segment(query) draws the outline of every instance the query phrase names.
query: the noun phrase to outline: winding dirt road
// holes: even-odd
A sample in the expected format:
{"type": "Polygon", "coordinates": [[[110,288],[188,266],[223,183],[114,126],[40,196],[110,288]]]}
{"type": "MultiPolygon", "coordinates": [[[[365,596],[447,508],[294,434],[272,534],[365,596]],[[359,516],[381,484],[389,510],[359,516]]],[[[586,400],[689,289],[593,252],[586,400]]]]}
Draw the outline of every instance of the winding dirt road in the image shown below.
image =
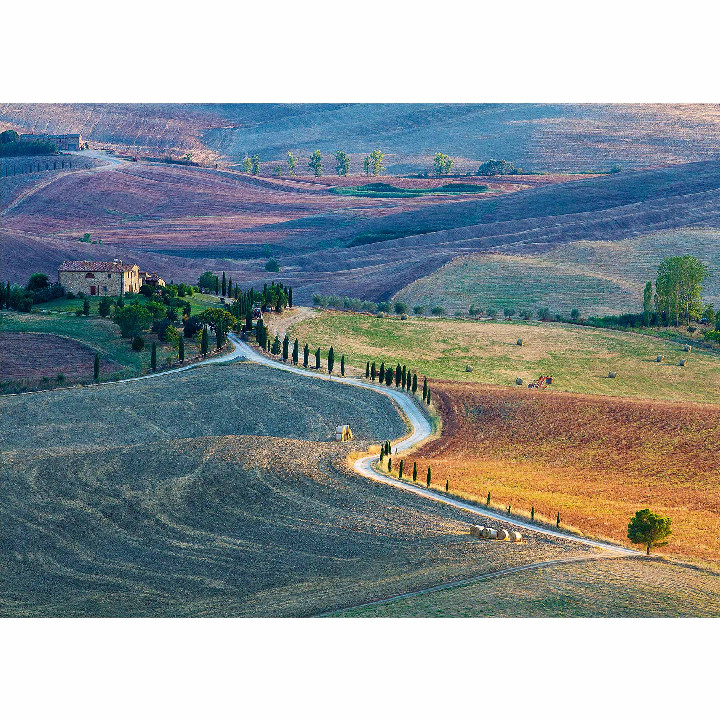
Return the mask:
{"type": "MultiPolygon", "coordinates": [[[[580,544],[616,554],[635,556],[642,555],[642,552],[609,543],[571,535],[516,519],[509,520],[507,516],[436,491],[401,481],[378,472],[371,466],[379,459],[379,455],[370,455],[355,461],[354,468],[360,475],[434,501],[448,505],[475,515],[551,537],[574,541],[580,544]]],[[[317,378],[331,382],[362,387],[390,397],[399,407],[412,427],[412,434],[393,445],[399,451],[408,450],[427,439],[432,433],[430,422],[413,398],[405,393],[382,386],[374,385],[355,378],[325,375],[273,360],[259,353],[231,332],[228,336],[238,352],[250,361],[270,367],[305,376],[317,378]]]]}

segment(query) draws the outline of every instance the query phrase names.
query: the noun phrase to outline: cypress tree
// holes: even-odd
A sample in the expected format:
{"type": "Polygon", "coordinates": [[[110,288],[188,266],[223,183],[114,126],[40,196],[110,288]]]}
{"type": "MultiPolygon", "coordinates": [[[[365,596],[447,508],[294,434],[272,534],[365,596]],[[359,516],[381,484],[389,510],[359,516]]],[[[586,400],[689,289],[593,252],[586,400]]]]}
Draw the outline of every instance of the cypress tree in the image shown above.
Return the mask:
{"type": "Polygon", "coordinates": [[[275,355],[279,355],[281,351],[281,342],[278,335],[276,334],[272,344],[271,352],[275,355]]]}
{"type": "Polygon", "coordinates": [[[404,461],[405,460],[401,459],[399,465],[399,474],[398,476],[400,480],[402,479],[403,471],[404,461]]]}
{"type": "Polygon", "coordinates": [[[331,346],[328,353],[328,372],[331,376],[334,366],[334,351],[332,346],[331,346]]]}
{"type": "Polygon", "coordinates": [[[445,491],[448,492],[449,492],[449,479],[446,479],[446,484],[445,491]]]}
{"type": "Polygon", "coordinates": [[[374,361],[371,366],[370,373],[370,377],[372,382],[373,381],[374,382],[376,378],[376,365],[374,361]]]}
{"type": "Polygon", "coordinates": [[[233,297],[233,288],[232,277],[228,278],[227,293],[229,297],[233,297]]]}
{"type": "Polygon", "coordinates": [[[223,331],[222,324],[218,321],[216,328],[216,347],[219,351],[223,344],[223,331]]]}
{"type": "Polygon", "coordinates": [[[249,331],[253,330],[252,329],[252,314],[251,310],[246,311],[245,320],[245,329],[249,331]]]}
{"type": "Polygon", "coordinates": [[[299,345],[297,337],[294,342],[292,356],[292,361],[294,365],[297,365],[299,361],[299,345]]]}
{"type": "Polygon", "coordinates": [[[401,367],[398,363],[395,370],[394,381],[395,379],[395,386],[398,387],[400,386],[401,377],[402,371],[401,367]]]}
{"type": "Polygon", "coordinates": [[[531,521],[534,521],[534,514],[535,516],[534,505],[531,509],[531,521]]]}
{"type": "Polygon", "coordinates": [[[214,291],[216,295],[218,295],[219,289],[219,281],[218,276],[214,276],[214,284],[215,286],[214,291]]]}
{"type": "Polygon", "coordinates": [[[429,488],[431,484],[431,468],[428,466],[426,483],[427,481],[427,487],[429,488]]]}
{"type": "Polygon", "coordinates": [[[491,499],[491,496],[490,491],[488,491],[486,503],[487,506],[489,507],[491,499]]]}
{"type": "Polygon", "coordinates": [[[388,464],[387,469],[389,474],[392,470],[392,457],[389,457],[388,460],[388,464]]]}
{"type": "Polygon", "coordinates": [[[320,348],[317,348],[316,352],[315,353],[315,369],[320,369],[320,359],[321,361],[320,354],[320,348]]]}
{"type": "Polygon", "coordinates": [[[509,516],[511,513],[511,504],[509,504],[507,508],[507,512],[509,516]]]}
{"type": "Polygon", "coordinates": [[[89,313],[90,305],[89,301],[86,297],[83,302],[83,315],[85,316],[89,316],[89,313]]]}
{"type": "Polygon", "coordinates": [[[309,347],[307,343],[306,343],[304,347],[304,356],[303,365],[306,369],[307,368],[309,363],[309,347]]]}
{"type": "Polygon", "coordinates": [[[406,389],[407,379],[407,370],[405,365],[403,365],[402,368],[402,387],[404,391],[406,389]]]}
{"type": "Polygon", "coordinates": [[[96,352],[94,360],[94,381],[97,382],[99,381],[100,371],[100,363],[99,354],[96,352]]]}
{"type": "Polygon", "coordinates": [[[204,325],[201,336],[201,353],[203,356],[207,356],[208,350],[208,338],[207,325],[204,325]]]}
{"type": "Polygon", "coordinates": [[[181,333],[179,339],[178,354],[178,358],[180,362],[184,362],[184,354],[185,350],[184,339],[184,334],[181,333]]]}
{"type": "Polygon", "coordinates": [[[427,397],[427,390],[428,388],[427,383],[427,379],[425,376],[423,384],[423,392],[422,397],[424,402],[425,401],[427,397]]]}
{"type": "Polygon", "coordinates": [[[416,482],[417,480],[417,464],[415,461],[413,464],[413,471],[412,476],[413,482],[416,482]]]}
{"type": "Polygon", "coordinates": [[[283,360],[287,362],[289,355],[289,338],[287,334],[286,334],[283,340],[282,353],[283,360]]]}
{"type": "Polygon", "coordinates": [[[412,393],[416,395],[417,389],[417,374],[413,374],[412,385],[412,393]]]}
{"type": "Polygon", "coordinates": [[[560,526],[560,514],[558,510],[556,522],[556,527],[559,528],[560,526]]]}
{"type": "Polygon", "coordinates": [[[388,367],[386,370],[386,384],[388,387],[392,385],[393,379],[393,372],[392,368],[388,367]]]}
{"type": "Polygon", "coordinates": [[[365,377],[368,378],[370,377],[370,363],[368,362],[366,362],[366,366],[365,377]]]}
{"type": "Polygon", "coordinates": [[[221,292],[222,296],[226,296],[227,292],[227,285],[225,271],[223,271],[222,275],[221,292]]]}
{"type": "Polygon", "coordinates": [[[292,288],[290,285],[288,288],[288,307],[291,308],[293,307],[293,297],[292,288]]]}
{"type": "Polygon", "coordinates": [[[385,369],[384,362],[381,362],[379,373],[379,381],[380,383],[384,382],[385,378],[385,369]]]}
{"type": "Polygon", "coordinates": [[[341,357],[341,375],[344,376],[345,374],[345,357],[343,354],[341,357]]]}
{"type": "Polygon", "coordinates": [[[11,290],[10,281],[7,281],[5,298],[6,304],[6,308],[10,310],[10,300],[11,290]]]}
{"type": "Polygon", "coordinates": [[[381,464],[383,460],[385,452],[384,453],[385,449],[384,443],[381,447],[380,453],[380,457],[379,460],[381,464]]]}
{"type": "Polygon", "coordinates": [[[156,371],[157,365],[157,353],[156,342],[153,342],[152,346],[151,355],[151,367],[153,372],[156,371]]]}

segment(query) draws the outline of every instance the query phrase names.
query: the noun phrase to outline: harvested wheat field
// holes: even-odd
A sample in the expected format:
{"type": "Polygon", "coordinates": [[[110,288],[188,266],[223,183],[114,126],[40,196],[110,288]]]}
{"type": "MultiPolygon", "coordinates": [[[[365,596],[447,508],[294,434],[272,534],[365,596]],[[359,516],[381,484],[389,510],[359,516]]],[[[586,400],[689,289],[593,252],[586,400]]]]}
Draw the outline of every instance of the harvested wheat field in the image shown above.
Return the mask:
{"type": "Polygon", "coordinates": [[[433,398],[443,418],[443,435],[409,456],[410,461],[417,461],[419,477],[424,477],[429,463],[434,485],[444,488],[447,479],[452,493],[484,502],[489,491],[494,505],[528,515],[532,506],[545,520],[554,522],[559,511],[562,523],[588,534],[626,544],[627,525],[635,511],[648,507],[672,518],[673,538],[663,554],[720,566],[720,406],[557,394],[463,383],[435,382],[433,398]]]}
{"type": "Polygon", "coordinates": [[[520,573],[488,579],[462,587],[419,595],[414,597],[347,611],[344,617],[720,617],[720,578],[718,574],[679,565],[641,559],[603,559],[533,569],[520,573]]]}
{"type": "Polygon", "coordinates": [[[466,514],[358,477],[347,469],[345,455],[381,438],[403,435],[405,428],[389,399],[357,388],[343,388],[255,366],[241,365],[199,369],[169,378],[0,399],[3,414],[0,525],[0,614],[7,616],[308,616],[509,567],[545,560],[596,555],[595,550],[528,532],[526,544],[482,543],[470,538],[466,514]],[[342,444],[326,440],[340,417],[349,422],[358,441],[342,444]]]}

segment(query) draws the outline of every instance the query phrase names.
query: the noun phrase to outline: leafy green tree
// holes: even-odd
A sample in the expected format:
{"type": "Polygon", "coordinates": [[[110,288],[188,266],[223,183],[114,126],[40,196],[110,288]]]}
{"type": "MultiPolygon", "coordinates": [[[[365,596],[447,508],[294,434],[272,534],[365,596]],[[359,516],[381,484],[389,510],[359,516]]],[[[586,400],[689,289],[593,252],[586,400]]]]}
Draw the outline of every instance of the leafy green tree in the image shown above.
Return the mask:
{"type": "Polygon", "coordinates": [[[322,156],[320,151],[316,149],[313,153],[308,164],[309,167],[313,172],[316,177],[322,176],[322,156]]]}
{"type": "Polygon", "coordinates": [[[646,546],[646,554],[649,555],[652,548],[667,545],[667,539],[671,534],[671,519],[652,512],[648,509],[637,511],[628,526],[628,537],[632,543],[638,544],[642,544],[646,546]]]}
{"type": "Polygon", "coordinates": [[[331,346],[328,353],[328,373],[331,375],[334,367],[334,350],[332,346],[331,346]]]}
{"type": "Polygon", "coordinates": [[[26,290],[33,292],[44,289],[50,286],[49,278],[45,273],[33,273],[30,277],[26,286],[26,290]]]}
{"type": "Polygon", "coordinates": [[[368,156],[364,158],[363,163],[363,170],[367,177],[368,175],[369,177],[371,170],[371,161],[369,156],[368,156]]]}
{"type": "Polygon", "coordinates": [[[369,154],[369,164],[370,170],[373,175],[377,176],[381,174],[385,169],[383,164],[384,158],[384,154],[379,150],[375,150],[369,154]]]}
{"type": "Polygon", "coordinates": [[[570,317],[573,322],[577,322],[578,321],[580,317],[580,313],[579,309],[575,308],[573,308],[570,313],[570,317]]]}
{"type": "Polygon", "coordinates": [[[155,372],[157,367],[157,349],[156,342],[152,342],[151,357],[150,363],[152,371],[155,372]]]}
{"type": "Polygon", "coordinates": [[[178,358],[180,362],[184,361],[185,354],[184,335],[180,333],[178,344],[178,358]]]}
{"type": "Polygon", "coordinates": [[[652,290],[652,282],[648,281],[645,285],[643,293],[643,325],[648,326],[650,325],[650,319],[652,311],[652,299],[653,295],[652,290]]]}
{"type": "Polygon", "coordinates": [[[297,365],[299,361],[299,343],[297,338],[296,338],[293,345],[292,358],[293,365],[297,365]]]}
{"type": "Polygon", "coordinates": [[[291,151],[288,151],[287,156],[287,164],[290,176],[294,176],[296,173],[297,160],[291,151]]]}
{"type": "Polygon", "coordinates": [[[198,279],[197,285],[201,290],[205,290],[209,292],[213,292],[216,286],[217,282],[217,277],[213,273],[209,271],[205,271],[198,279]]]}
{"type": "Polygon", "coordinates": [[[97,382],[99,381],[100,373],[100,363],[99,354],[96,352],[94,360],[94,381],[97,382]]]}
{"type": "Polygon", "coordinates": [[[99,301],[98,311],[100,316],[105,318],[110,315],[111,307],[111,303],[110,298],[104,297],[99,301]]]}
{"type": "Polygon", "coordinates": [[[440,176],[449,174],[452,168],[453,163],[453,159],[447,155],[439,151],[434,157],[434,171],[436,175],[440,176]]]}
{"type": "Polygon", "coordinates": [[[655,284],[656,292],[656,301],[660,310],[666,313],[666,321],[668,325],[673,321],[678,325],[680,317],[684,315],[686,322],[690,322],[691,318],[698,318],[702,305],[702,284],[709,274],[707,267],[698,259],[690,255],[666,258],[658,268],[655,284]]]}
{"type": "Polygon", "coordinates": [[[304,347],[304,351],[303,352],[304,354],[303,365],[306,369],[307,368],[309,364],[309,347],[307,343],[306,343],[304,347]]]}
{"type": "Polygon", "coordinates": [[[206,357],[208,353],[208,330],[207,325],[203,325],[201,337],[201,354],[206,357]]]}
{"type": "Polygon", "coordinates": [[[233,328],[237,321],[236,317],[231,313],[220,308],[208,308],[197,316],[198,320],[202,323],[209,325],[211,329],[215,330],[219,324],[222,326],[223,330],[228,329],[229,330],[233,328]]]}
{"type": "Polygon", "coordinates": [[[484,176],[505,175],[520,174],[520,168],[516,169],[513,164],[504,160],[497,160],[491,159],[480,165],[477,172],[478,175],[484,176]]]}
{"type": "Polygon", "coordinates": [[[289,338],[286,333],[283,340],[282,355],[283,361],[287,361],[289,357],[289,338]]]}
{"type": "Polygon", "coordinates": [[[271,272],[276,273],[280,271],[280,266],[275,258],[268,260],[265,264],[265,272],[271,272]]]}
{"type": "Polygon", "coordinates": [[[260,171],[260,161],[259,156],[256,154],[251,157],[251,173],[254,175],[258,175],[260,171]]]}
{"type": "Polygon", "coordinates": [[[345,152],[341,151],[337,151],[335,154],[336,164],[336,171],[339,176],[347,176],[349,172],[350,164],[350,158],[345,152]]]}
{"type": "Polygon", "coordinates": [[[127,338],[141,335],[151,327],[153,320],[153,316],[145,307],[138,305],[129,305],[121,307],[117,306],[113,315],[113,320],[120,328],[122,337],[127,338]]]}

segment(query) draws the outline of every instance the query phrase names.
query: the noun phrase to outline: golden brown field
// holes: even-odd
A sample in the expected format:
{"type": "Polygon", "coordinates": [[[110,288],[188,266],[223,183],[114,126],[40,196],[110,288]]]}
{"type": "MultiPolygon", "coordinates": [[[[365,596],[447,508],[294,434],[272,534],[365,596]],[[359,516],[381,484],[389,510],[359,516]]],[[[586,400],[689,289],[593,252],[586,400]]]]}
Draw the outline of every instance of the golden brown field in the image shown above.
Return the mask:
{"type": "Polygon", "coordinates": [[[532,505],[540,518],[553,521],[559,511],[563,526],[571,526],[586,534],[625,543],[627,523],[637,510],[647,507],[673,518],[673,536],[663,554],[720,565],[720,406],[573,395],[445,381],[433,383],[433,397],[443,419],[443,435],[409,456],[405,468],[418,461],[418,478],[425,478],[427,465],[431,465],[433,485],[444,490],[447,479],[452,493],[484,502],[489,490],[493,505],[529,514],[532,505]]]}

